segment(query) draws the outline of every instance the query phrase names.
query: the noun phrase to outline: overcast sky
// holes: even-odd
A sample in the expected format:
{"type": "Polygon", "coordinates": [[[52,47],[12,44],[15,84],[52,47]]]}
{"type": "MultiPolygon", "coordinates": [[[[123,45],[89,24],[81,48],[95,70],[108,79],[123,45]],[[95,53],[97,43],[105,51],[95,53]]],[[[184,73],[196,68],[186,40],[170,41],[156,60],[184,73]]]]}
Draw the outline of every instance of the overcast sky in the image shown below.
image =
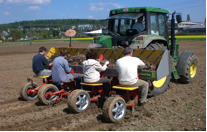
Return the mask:
{"type": "Polygon", "coordinates": [[[74,18],[83,19],[103,19],[109,17],[109,10],[113,9],[129,7],[141,7],[145,6],[162,8],[170,11],[171,14],[174,11],[182,13],[182,19],[185,21],[187,18],[187,14],[189,14],[191,21],[198,22],[204,22],[206,15],[206,0],[0,0],[0,24],[11,23],[17,21],[17,22],[27,20],[33,20],[56,19],[76,19],[74,18]]]}

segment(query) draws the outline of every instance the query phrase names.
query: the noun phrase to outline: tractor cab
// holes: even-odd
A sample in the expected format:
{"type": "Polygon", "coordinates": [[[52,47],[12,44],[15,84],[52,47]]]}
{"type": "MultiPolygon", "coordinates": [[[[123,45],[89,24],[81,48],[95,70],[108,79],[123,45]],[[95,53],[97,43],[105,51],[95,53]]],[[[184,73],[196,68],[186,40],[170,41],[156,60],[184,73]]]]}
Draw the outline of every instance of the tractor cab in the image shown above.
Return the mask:
{"type": "MultiPolygon", "coordinates": [[[[120,14],[112,16],[106,19],[107,20],[109,20],[108,31],[109,29],[109,35],[114,33],[119,36],[131,36],[135,35],[139,33],[136,29],[132,29],[136,21],[142,17],[143,17],[143,13],[138,13],[136,14],[132,13],[128,13],[126,14],[120,14]]],[[[145,29],[145,24],[140,23],[143,28],[142,31],[146,30],[145,29]]]]}
{"type": "Polygon", "coordinates": [[[167,14],[170,13],[166,10],[158,8],[148,7],[135,7],[131,8],[124,8],[112,10],[110,11],[109,16],[106,20],[108,20],[108,29],[103,29],[101,33],[105,36],[95,37],[93,42],[91,43],[94,45],[90,45],[89,48],[111,48],[117,46],[127,47],[131,45],[132,44],[140,44],[142,43],[144,45],[140,45],[141,48],[145,48],[147,45],[143,43],[145,42],[146,38],[148,38],[147,44],[148,43],[149,45],[149,39],[154,40],[163,41],[164,45],[168,47],[169,36],[168,35],[168,28],[167,21],[168,17],[167,14]],[[135,26],[136,23],[139,23],[139,26],[135,26]],[[141,27],[141,30],[137,29],[137,27],[141,27]],[[139,18],[142,18],[141,21],[139,21],[139,18]],[[138,41],[138,40],[142,40],[143,41],[138,41]]]}

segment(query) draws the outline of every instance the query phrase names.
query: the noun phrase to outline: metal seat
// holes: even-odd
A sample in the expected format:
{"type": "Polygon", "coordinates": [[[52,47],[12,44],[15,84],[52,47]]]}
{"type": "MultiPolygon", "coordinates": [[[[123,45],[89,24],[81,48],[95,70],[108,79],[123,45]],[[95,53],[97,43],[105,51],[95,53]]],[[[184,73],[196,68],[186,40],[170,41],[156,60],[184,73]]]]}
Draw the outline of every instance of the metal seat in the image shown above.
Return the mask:
{"type": "Polygon", "coordinates": [[[51,76],[52,75],[47,75],[45,76],[32,76],[34,77],[43,78],[47,78],[51,76]]]}
{"type": "Polygon", "coordinates": [[[100,83],[80,83],[81,85],[94,86],[100,86],[104,84],[100,83]]]}
{"type": "Polygon", "coordinates": [[[138,86],[130,86],[132,87],[128,86],[124,86],[119,85],[111,87],[115,89],[125,90],[132,91],[139,88],[138,86]]]}

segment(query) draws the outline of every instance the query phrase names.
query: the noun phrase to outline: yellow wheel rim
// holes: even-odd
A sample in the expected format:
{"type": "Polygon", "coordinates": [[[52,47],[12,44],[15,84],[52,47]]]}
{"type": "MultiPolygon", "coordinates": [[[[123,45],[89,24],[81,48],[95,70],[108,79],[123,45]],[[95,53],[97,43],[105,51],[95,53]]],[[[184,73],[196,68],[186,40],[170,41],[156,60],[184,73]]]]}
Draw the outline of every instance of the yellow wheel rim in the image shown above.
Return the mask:
{"type": "Polygon", "coordinates": [[[157,81],[153,81],[152,84],[153,82],[154,87],[159,88],[165,83],[167,76],[166,76],[161,79],[157,81]]]}
{"type": "Polygon", "coordinates": [[[191,78],[194,78],[196,74],[197,68],[196,64],[197,63],[193,62],[190,67],[190,74],[191,78]]]}

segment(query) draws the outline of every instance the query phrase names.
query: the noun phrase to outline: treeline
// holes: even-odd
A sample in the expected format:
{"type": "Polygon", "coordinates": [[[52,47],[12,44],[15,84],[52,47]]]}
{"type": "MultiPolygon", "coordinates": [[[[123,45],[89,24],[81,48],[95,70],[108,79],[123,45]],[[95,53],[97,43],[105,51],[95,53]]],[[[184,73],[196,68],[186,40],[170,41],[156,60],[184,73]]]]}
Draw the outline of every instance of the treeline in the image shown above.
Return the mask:
{"type": "Polygon", "coordinates": [[[30,28],[30,21],[31,23],[31,27],[34,28],[42,28],[49,27],[58,28],[58,26],[62,30],[67,29],[72,27],[70,26],[75,26],[77,27],[79,25],[90,24],[99,28],[99,26],[106,26],[108,25],[107,21],[104,21],[100,22],[100,20],[86,19],[55,19],[53,20],[43,20],[27,21],[23,21],[17,22],[6,24],[0,24],[0,31],[6,30],[6,32],[8,28],[13,29],[22,28],[26,28],[26,29],[30,28]]]}

